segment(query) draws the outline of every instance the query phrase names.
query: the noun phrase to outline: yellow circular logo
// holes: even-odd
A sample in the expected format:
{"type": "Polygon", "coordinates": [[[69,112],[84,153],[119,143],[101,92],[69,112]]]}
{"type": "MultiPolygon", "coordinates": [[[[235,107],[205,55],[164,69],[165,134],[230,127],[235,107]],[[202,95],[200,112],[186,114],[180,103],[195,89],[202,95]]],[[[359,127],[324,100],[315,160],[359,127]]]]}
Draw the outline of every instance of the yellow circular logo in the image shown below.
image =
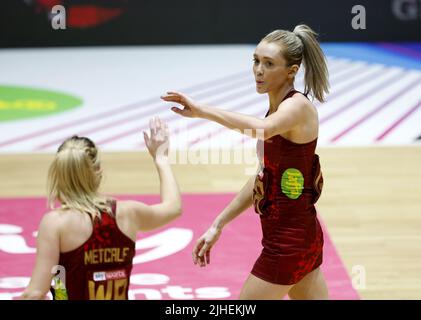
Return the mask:
{"type": "Polygon", "coordinates": [[[304,186],[304,178],[302,174],[298,169],[292,168],[287,168],[289,169],[285,170],[282,176],[281,181],[281,185],[282,191],[287,197],[291,199],[295,199],[299,198],[302,193],[304,186]]]}

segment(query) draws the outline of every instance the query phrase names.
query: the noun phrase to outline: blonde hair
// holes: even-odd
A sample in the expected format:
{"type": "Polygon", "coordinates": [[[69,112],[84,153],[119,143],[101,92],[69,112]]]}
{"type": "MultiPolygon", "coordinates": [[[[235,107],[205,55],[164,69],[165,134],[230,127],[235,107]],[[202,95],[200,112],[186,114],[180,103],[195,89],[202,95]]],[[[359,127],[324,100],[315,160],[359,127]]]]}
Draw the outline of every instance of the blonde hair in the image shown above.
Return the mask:
{"type": "Polygon", "coordinates": [[[324,97],[329,91],[328,70],[325,56],[316,38],[318,34],[306,25],[298,25],[294,28],[293,32],[285,30],[276,30],[270,33],[263,38],[261,41],[278,43],[281,48],[281,52],[289,67],[295,64],[299,66],[303,60],[305,71],[304,79],[305,81],[305,95],[311,93],[313,97],[314,97],[321,102],[324,102],[324,97]]]}
{"type": "Polygon", "coordinates": [[[98,190],[102,177],[99,158],[98,151],[95,145],[90,139],[83,137],[73,136],[62,143],[48,171],[47,189],[48,195],[48,204],[50,208],[54,209],[54,204],[56,200],[60,201],[63,208],[68,208],[89,214],[93,220],[96,217],[101,218],[101,212],[106,212],[112,216],[112,212],[107,198],[98,194],[98,190]]]}

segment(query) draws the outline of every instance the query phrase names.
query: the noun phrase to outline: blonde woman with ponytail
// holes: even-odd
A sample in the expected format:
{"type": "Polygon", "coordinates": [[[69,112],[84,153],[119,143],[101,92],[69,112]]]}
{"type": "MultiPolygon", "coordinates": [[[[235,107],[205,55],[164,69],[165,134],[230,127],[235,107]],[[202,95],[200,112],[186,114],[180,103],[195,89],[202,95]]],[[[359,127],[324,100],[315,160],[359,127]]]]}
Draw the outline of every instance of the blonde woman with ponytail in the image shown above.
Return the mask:
{"type": "Polygon", "coordinates": [[[211,249],[221,234],[223,227],[253,205],[255,210],[260,216],[263,234],[262,244],[263,249],[241,291],[239,299],[281,299],[288,294],[291,299],[328,299],[327,287],[320,267],[323,256],[323,236],[314,205],[320,196],[323,183],[323,179],[318,156],[315,152],[319,125],[317,111],[311,100],[316,99],[323,103],[329,87],[326,59],[316,38],[316,33],[307,25],[297,25],[293,31],[281,30],[274,31],[264,37],[257,46],[254,53],[253,66],[257,93],[268,94],[269,102],[268,110],[264,119],[228,111],[198,103],[182,93],[176,92],[168,92],[161,97],[164,101],[179,103],[184,108],[171,107],[174,112],[185,117],[205,119],[216,122],[230,129],[238,129],[245,134],[258,138],[257,151],[260,162],[260,166],[256,176],[251,177],[234,199],[216,218],[208,230],[199,238],[193,251],[193,262],[205,267],[209,262],[211,249]],[[300,67],[304,67],[305,88],[303,93],[294,89],[294,81],[300,67]]]}
{"type": "Polygon", "coordinates": [[[43,216],[38,232],[36,261],[30,283],[22,295],[22,299],[45,299],[47,292],[51,289],[54,299],[85,300],[121,300],[128,299],[128,291],[133,258],[135,254],[135,246],[136,236],[139,231],[148,231],[161,227],[180,216],[181,212],[181,202],[179,190],[168,160],[169,135],[167,125],[158,118],[150,120],[150,134],[144,133],[145,143],[158,171],[161,187],[161,204],[149,205],[136,201],[117,201],[100,194],[99,189],[102,178],[102,171],[98,151],[94,143],[89,138],[73,136],[62,143],[48,171],[48,199],[52,210],[43,216]],[[60,271],[53,288],[50,288],[54,271],[60,271]]]}

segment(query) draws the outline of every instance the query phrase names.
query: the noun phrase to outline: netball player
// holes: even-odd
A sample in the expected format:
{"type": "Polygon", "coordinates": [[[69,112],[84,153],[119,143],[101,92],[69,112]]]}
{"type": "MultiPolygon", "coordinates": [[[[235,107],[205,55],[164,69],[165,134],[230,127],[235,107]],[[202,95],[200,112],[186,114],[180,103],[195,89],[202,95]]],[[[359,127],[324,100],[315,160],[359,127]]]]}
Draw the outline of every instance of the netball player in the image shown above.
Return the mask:
{"type": "MultiPolygon", "coordinates": [[[[315,151],[317,143],[319,124],[317,111],[308,95],[322,102],[329,87],[326,59],[316,38],[316,33],[306,25],[297,25],[293,31],[279,30],[273,31],[262,39],[255,49],[253,69],[257,92],[261,94],[268,93],[269,105],[266,117],[262,119],[201,104],[179,92],[169,92],[161,97],[164,101],[179,103],[184,108],[172,107],[173,111],[182,116],[205,119],[216,122],[230,129],[237,129],[256,138],[259,131],[263,131],[263,135],[257,144],[257,150],[260,161],[260,168],[258,174],[250,179],[234,199],[215,219],[209,229],[198,240],[193,251],[193,261],[203,267],[210,262],[210,252],[225,226],[252,205],[260,217],[263,234],[262,244],[263,249],[241,291],[239,299],[280,299],[289,294],[290,299],[328,299],[328,293],[326,283],[321,270],[323,251],[323,233],[316,215],[315,204],[320,195],[323,181],[318,157],[315,151]],[[305,93],[298,92],[293,86],[298,70],[304,64],[305,93]]],[[[238,248],[242,251],[248,248],[238,248]]]]}
{"type": "Polygon", "coordinates": [[[55,270],[60,270],[59,285],[52,290],[54,299],[86,300],[109,299],[107,300],[128,299],[128,290],[137,233],[141,231],[148,231],[165,225],[181,215],[181,201],[178,187],[168,160],[169,137],[167,125],[158,118],[150,120],[150,136],[144,131],[144,137],[147,148],[154,161],[160,180],[161,204],[147,205],[138,201],[116,201],[99,193],[102,176],[102,171],[97,147],[89,138],[75,136],[67,139],[59,148],[49,169],[48,178],[48,196],[50,205],[54,209],[54,202],[59,202],[60,206],[45,214],[41,220],[38,232],[36,260],[30,283],[22,295],[22,299],[44,299],[49,290],[55,270]]]}

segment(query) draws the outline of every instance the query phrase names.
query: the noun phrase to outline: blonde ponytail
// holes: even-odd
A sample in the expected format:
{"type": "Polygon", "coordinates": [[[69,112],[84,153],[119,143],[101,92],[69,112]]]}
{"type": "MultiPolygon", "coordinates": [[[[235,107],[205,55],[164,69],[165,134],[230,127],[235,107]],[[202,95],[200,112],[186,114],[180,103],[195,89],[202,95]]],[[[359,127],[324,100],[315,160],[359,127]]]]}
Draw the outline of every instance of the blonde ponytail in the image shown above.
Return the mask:
{"type": "Polygon", "coordinates": [[[325,96],[329,91],[328,69],[325,56],[316,38],[317,34],[312,29],[306,25],[297,25],[292,32],[285,30],[275,30],[263,38],[262,41],[279,43],[283,56],[287,62],[288,66],[296,64],[300,65],[303,61],[305,70],[304,78],[305,82],[305,94],[310,94],[315,98],[321,102],[325,102],[325,96]]]}
{"type": "Polygon", "coordinates": [[[316,38],[317,34],[312,29],[306,25],[299,25],[295,27],[293,32],[299,37],[303,44],[303,60],[305,69],[305,73],[304,77],[305,81],[305,92],[308,93],[311,91],[314,97],[322,103],[324,100],[324,94],[329,92],[328,71],[326,60],[325,56],[316,38]]]}
{"type": "Polygon", "coordinates": [[[56,200],[62,203],[62,207],[72,209],[89,214],[93,219],[96,217],[100,218],[100,212],[106,212],[111,215],[112,211],[108,203],[108,199],[98,194],[98,190],[102,176],[97,148],[93,142],[87,138],[75,136],[66,140],[59,148],[55,158],[49,168],[47,184],[48,200],[49,207],[54,209],[54,204],[56,200]]]}

